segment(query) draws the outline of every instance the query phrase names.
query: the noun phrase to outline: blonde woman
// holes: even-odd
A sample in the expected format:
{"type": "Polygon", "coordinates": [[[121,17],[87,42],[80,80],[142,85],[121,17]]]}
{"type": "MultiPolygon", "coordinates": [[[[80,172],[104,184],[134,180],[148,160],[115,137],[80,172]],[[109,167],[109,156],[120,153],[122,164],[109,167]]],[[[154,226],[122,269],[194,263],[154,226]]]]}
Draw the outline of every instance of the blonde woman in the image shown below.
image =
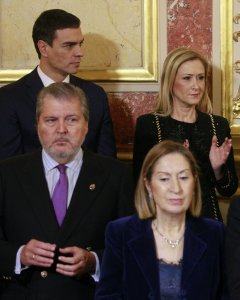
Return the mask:
{"type": "Polygon", "coordinates": [[[201,169],[200,178],[203,205],[202,214],[207,217],[222,220],[215,189],[223,196],[228,197],[232,196],[237,189],[238,183],[234,162],[232,143],[228,121],[224,118],[220,116],[212,115],[212,106],[208,94],[209,65],[205,58],[194,50],[186,48],[179,48],[168,54],[163,66],[163,72],[161,78],[161,87],[156,109],[153,113],[143,115],[138,118],[136,126],[134,145],[134,154],[133,156],[135,177],[138,178],[144,158],[149,150],[156,144],[166,139],[178,141],[188,147],[194,155],[201,169]]]}

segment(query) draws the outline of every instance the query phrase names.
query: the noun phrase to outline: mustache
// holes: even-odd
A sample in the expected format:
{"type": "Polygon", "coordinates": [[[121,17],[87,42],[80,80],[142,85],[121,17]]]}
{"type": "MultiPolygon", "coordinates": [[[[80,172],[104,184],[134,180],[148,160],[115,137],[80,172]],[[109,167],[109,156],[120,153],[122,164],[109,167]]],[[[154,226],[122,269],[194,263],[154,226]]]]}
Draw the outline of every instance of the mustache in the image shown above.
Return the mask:
{"type": "Polygon", "coordinates": [[[53,143],[62,142],[69,142],[69,139],[67,138],[63,138],[59,137],[61,138],[56,138],[53,142],[53,143]]]}

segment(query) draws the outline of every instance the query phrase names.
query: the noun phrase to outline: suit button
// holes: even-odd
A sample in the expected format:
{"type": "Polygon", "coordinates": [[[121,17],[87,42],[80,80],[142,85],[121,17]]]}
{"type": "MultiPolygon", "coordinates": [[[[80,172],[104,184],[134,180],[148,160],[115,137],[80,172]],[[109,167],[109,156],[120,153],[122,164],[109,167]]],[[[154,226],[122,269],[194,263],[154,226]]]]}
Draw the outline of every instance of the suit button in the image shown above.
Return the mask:
{"type": "Polygon", "coordinates": [[[41,271],[40,275],[41,275],[42,278],[46,278],[48,276],[48,272],[46,271],[41,271]]]}

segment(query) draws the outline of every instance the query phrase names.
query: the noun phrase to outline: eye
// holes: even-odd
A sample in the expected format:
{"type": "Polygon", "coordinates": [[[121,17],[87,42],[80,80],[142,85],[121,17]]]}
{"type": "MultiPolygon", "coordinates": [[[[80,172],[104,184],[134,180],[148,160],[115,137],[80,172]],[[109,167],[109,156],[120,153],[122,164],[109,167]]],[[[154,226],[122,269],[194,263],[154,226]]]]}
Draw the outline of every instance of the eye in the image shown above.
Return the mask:
{"type": "Polygon", "coordinates": [[[66,120],[67,124],[70,125],[74,125],[78,122],[78,118],[74,116],[72,117],[68,117],[66,120]]]}
{"type": "Polygon", "coordinates": [[[53,118],[48,118],[50,119],[46,119],[45,122],[48,126],[52,126],[56,123],[57,119],[53,118]]]}
{"type": "Polygon", "coordinates": [[[76,44],[77,43],[67,43],[63,45],[65,46],[64,47],[69,49],[73,48],[76,44]]]}
{"type": "Polygon", "coordinates": [[[202,81],[205,80],[205,76],[204,75],[200,75],[199,77],[198,75],[198,79],[202,81]]]}
{"type": "Polygon", "coordinates": [[[169,179],[169,177],[162,177],[158,179],[162,182],[167,182],[169,179]]]}
{"type": "Polygon", "coordinates": [[[179,177],[181,180],[185,180],[189,178],[186,176],[181,176],[179,177]]]}
{"type": "Polygon", "coordinates": [[[184,75],[183,80],[190,80],[192,78],[189,76],[185,76],[184,75]]]}

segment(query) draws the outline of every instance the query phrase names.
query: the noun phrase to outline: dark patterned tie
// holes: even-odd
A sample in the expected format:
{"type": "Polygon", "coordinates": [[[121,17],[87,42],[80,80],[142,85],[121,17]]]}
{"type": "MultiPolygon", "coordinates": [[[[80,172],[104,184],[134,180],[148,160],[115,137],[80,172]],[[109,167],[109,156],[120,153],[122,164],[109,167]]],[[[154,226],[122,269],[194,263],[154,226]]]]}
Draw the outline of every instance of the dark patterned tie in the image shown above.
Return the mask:
{"type": "Polygon", "coordinates": [[[58,181],[54,189],[52,197],[53,204],[55,211],[55,212],[59,225],[61,225],[65,216],[67,209],[68,189],[68,180],[66,172],[66,168],[68,168],[64,165],[58,165],[57,167],[60,173],[60,176],[58,181]]]}

